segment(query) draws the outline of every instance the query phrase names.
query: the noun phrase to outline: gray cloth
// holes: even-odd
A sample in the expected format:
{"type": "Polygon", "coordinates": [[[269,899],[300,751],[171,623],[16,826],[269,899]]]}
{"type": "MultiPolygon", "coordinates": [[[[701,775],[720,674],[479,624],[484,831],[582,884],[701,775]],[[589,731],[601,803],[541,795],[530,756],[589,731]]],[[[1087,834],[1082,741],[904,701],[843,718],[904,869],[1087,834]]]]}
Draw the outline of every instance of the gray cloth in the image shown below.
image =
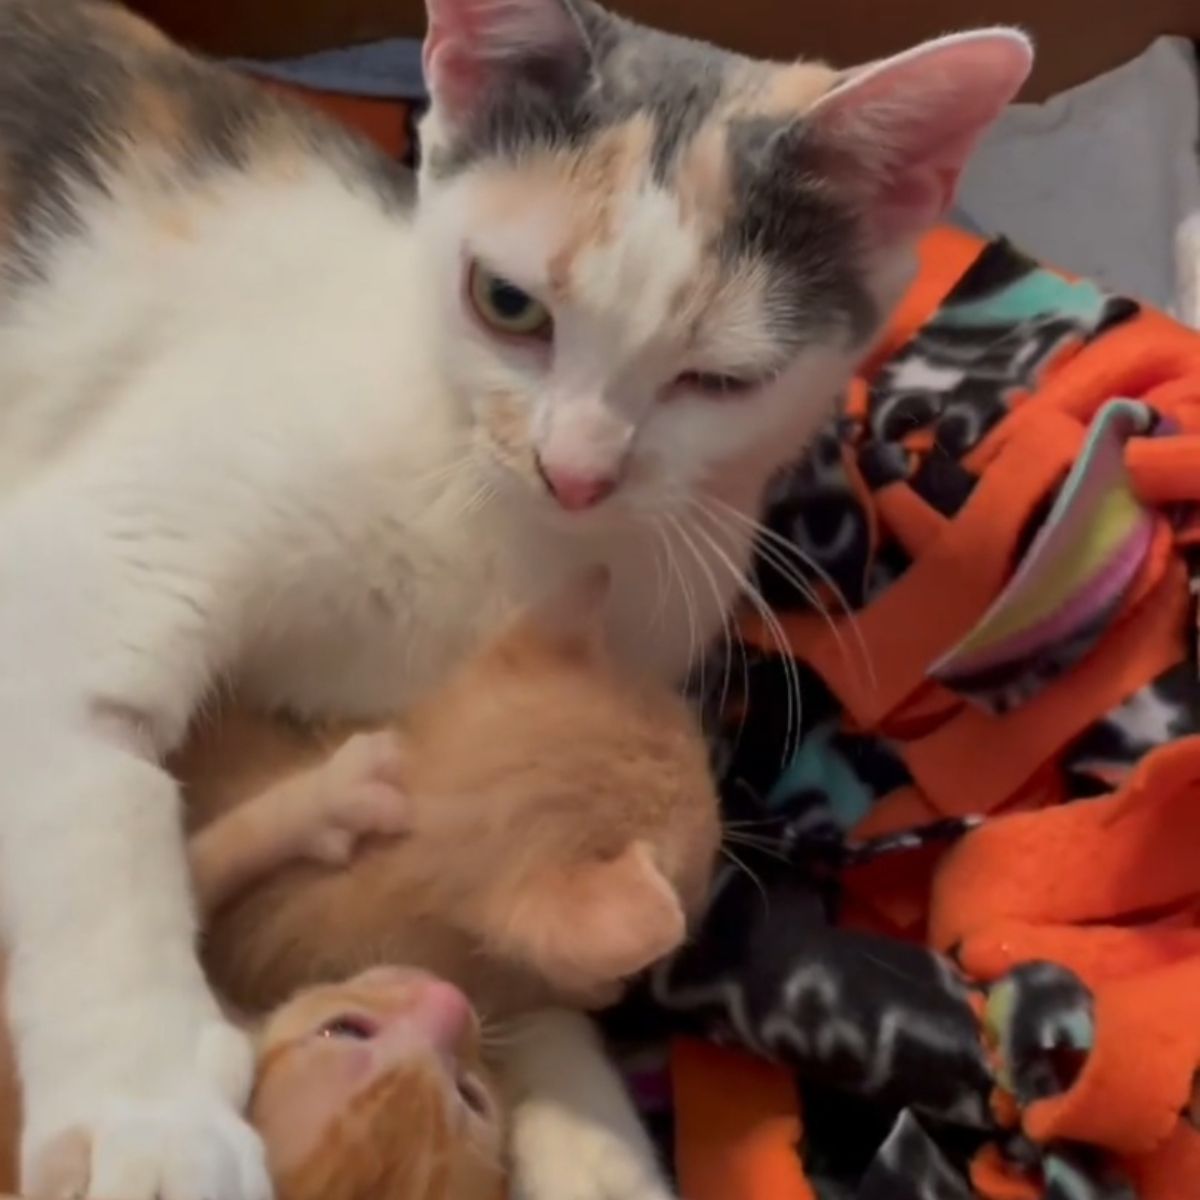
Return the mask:
{"type": "Polygon", "coordinates": [[[228,65],[240,70],[277,81],[318,90],[362,97],[422,101],[426,95],[421,63],[421,44],[419,40],[395,38],[353,47],[324,51],[291,59],[275,60],[228,59],[228,65]]]}

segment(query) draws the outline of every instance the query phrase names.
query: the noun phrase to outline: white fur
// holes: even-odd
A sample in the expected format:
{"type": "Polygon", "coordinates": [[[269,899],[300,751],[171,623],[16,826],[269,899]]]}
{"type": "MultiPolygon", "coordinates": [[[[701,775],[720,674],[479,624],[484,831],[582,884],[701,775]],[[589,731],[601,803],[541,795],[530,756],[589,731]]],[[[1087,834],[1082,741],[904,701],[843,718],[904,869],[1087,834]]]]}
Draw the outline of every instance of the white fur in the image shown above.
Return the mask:
{"type": "MultiPolygon", "coordinates": [[[[166,196],[140,179],[87,202],[89,236],[59,244],[42,285],[0,323],[0,751],[6,786],[0,835],[0,903],[12,956],[10,1006],[27,1097],[26,1169],[56,1132],[80,1124],[95,1138],[91,1195],[174,1200],[257,1200],[268,1191],[256,1143],[229,1108],[245,1099],[228,1056],[208,1053],[221,1019],[195,960],[175,785],[157,766],[210,688],[231,677],[259,701],[313,714],[367,715],[393,711],[427,688],[504,609],[534,598],[579,566],[605,561],[613,573],[612,645],[628,661],[673,678],[720,625],[750,553],[745,528],[680,533],[688,499],[704,492],[745,513],[756,509],[767,473],[802,443],[851,369],[846,349],[813,350],[759,397],[725,406],[686,398],[659,403],[663,385],[713,345],[685,344],[667,320],[671,283],[693,266],[698,247],[663,194],[645,188],[628,197],[615,259],[587,263],[585,310],[560,314],[564,343],[552,366],[493,343],[463,311],[460,276],[467,196],[443,189],[428,218],[411,227],[315,164],[293,179],[226,174],[191,192],[166,196]],[[470,398],[498,380],[522,392],[563,454],[587,454],[589,420],[628,425],[647,467],[598,512],[573,518],[478,454],[470,398]]],[[[535,268],[547,255],[529,228],[512,242],[535,268]]],[[[720,300],[738,327],[750,322],[747,290],[720,300]]],[[[485,249],[503,259],[503,231],[485,249]]]]}
{"type": "Polygon", "coordinates": [[[472,507],[479,470],[445,470],[465,452],[468,411],[442,370],[426,259],[412,230],[316,166],[302,180],[265,182],[234,174],[180,203],[185,231],[158,225],[143,190],[118,188],[112,202],[91,211],[89,238],[60,244],[44,285],[0,329],[0,755],[7,784],[0,838],[0,897],[12,958],[10,1005],[28,1102],[25,1167],[61,1129],[82,1124],[96,1138],[91,1195],[256,1200],[267,1188],[255,1141],[232,1117],[234,1072],[204,1051],[220,1018],[194,959],[175,784],[154,764],[177,742],[207,689],[233,674],[263,703],[287,702],[305,712],[391,712],[426,687],[504,607],[535,596],[581,563],[607,560],[615,575],[614,636],[619,652],[669,674],[680,672],[695,639],[712,631],[734,582],[690,623],[676,584],[657,634],[647,623],[658,545],[649,530],[617,520],[569,525],[540,497],[499,489],[484,507],[472,507]]]}
{"type": "Polygon", "coordinates": [[[590,1021],[581,1014],[549,1009],[523,1020],[503,1049],[505,1085],[511,1105],[512,1151],[514,1161],[513,1200],[671,1200],[673,1193],[665,1179],[653,1147],[590,1021]]]}

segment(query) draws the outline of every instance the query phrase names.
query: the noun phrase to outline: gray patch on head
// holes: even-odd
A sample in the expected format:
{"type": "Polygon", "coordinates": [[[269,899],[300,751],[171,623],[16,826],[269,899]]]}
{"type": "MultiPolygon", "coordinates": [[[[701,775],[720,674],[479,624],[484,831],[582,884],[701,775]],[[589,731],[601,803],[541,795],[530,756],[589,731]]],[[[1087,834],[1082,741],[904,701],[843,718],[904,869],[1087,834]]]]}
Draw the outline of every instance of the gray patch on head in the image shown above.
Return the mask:
{"type": "Polygon", "coordinates": [[[638,26],[588,5],[589,18],[585,19],[600,82],[595,103],[612,111],[614,120],[624,120],[637,113],[649,114],[655,131],[651,166],[657,179],[665,180],[681,149],[694,136],[720,100],[731,68],[738,60],[734,55],[705,43],[638,26]]]}
{"type": "Polygon", "coordinates": [[[727,129],[733,194],[730,217],[720,237],[719,251],[726,263],[760,262],[770,271],[766,302],[769,320],[777,338],[794,351],[818,338],[844,331],[849,344],[859,344],[872,334],[881,318],[864,277],[857,213],[831,190],[823,173],[821,158],[803,122],[763,117],[731,121],[727,129]]]}
{"type": "Polygon", "coordinates": [[[362,181],[389,206],[407,203],[411,188],[405,171],[329,121],[278,99],[232,73],[180,51],[141,46],[115,32],[111,24],[94,19],[101,6],[88,0],[0,0],[0,207],[3,217],[0,268],[9,285],[41,276],[49,243],[86,232],[86,195],[108,192],[108,180],[139,135],[129,128],[133,88],[141,82],[161,89],[180,117],[180,143],[170,146],[170,174],[181,184],[217,169],[246,169],[252,161],[256,134],[270,117],[295,124],[297,141],[336,166],[349,179],[362,181]]]}
{"type": "Polygon", "coordinates": [[[656,180],[666,180],[682,146],[689,141],[718,103],[735,56],[710,45],[643,27],[609,13],[587,0],[560,0],[578,23],[581,37],[574,53],[542,50],[513,58],[495,80],[466,127],[454,131],[448,144],[431,152],[425,165],[434,177],[445,178],[480,161],[492,158],[516,159],[532,151],[582,149],[596,134],[639,115],[649,116],[654,132],[650,163],[656,180]]]}
{"type": "MultiPolygon", "coordinates": [[[[654,132],[650,166],[656,180],[668,185],[682,151],[713,112],[728,88],[730,72],[748,61],[709,45],[642,27],[611,14],[589,0],[560,0],[576,19],[581,36],[575,54],[545,51],[509,62],[466,126],[450,132],[448,143],[429,151],[424,169],[441,178],[488,159],[518,160],[528,152],[582,150],[599,132],[639,115],[649,116],[654,132]]],[[[863,274],[856,213],[833,194],[823,178],[821,156],[802,119],[732,118],[727,125],[733,196],[731,214],[716,249],[730,267],[759,262],[768,267],[767,311],[774,336],[792,353],[817,339],[842,336],[849,346],[866,341],[880,318],[863,274]]]]}

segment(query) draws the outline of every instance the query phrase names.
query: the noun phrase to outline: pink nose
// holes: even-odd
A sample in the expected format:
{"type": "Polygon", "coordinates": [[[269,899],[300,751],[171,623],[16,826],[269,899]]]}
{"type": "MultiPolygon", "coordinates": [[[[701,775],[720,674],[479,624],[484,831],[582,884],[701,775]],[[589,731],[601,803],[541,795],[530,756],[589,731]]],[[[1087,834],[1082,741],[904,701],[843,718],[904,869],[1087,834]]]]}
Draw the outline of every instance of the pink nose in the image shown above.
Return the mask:
{"type": "Polygon", "coordinates": [[[568,511],[581,511],[598,505],[615,490],[617,482],[614,477],[581,474],[570,471],[546,466],[539,458],[537,463],[538,471],[547,488],[561,507],[568,511]]]}
{"type": "Polygon", "coordinates": [[[439,980],[430,980],[417,996],[412,1013],[414,1019],[436,1048],[449,1051],[457,1046],[474,1017],[472,1006],[464,993],[452,984],[439,980]]]}
{"type": "Polygon", "coordinates": [[[453,1050],[475,1018],[473,1007],[464,993],[454,985],[422,970],[400,967],[376,967],[360,974],[352,981],[360,988],[378,989],[390,1009],[383,1021],[384,1031],[394,1026],[400,1030],[415,1029],[435,1047],[448,1051],[453,1050]]]}

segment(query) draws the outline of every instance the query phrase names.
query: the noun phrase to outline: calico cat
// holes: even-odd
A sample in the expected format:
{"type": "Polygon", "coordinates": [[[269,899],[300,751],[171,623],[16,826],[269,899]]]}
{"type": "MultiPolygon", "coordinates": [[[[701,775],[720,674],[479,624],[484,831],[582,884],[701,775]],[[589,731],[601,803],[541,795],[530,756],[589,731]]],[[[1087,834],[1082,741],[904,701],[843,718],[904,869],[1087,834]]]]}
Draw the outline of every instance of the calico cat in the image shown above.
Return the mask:
{"type": "MultiPolygon", "coordinates": [[[[24,1185],[37,1191],[37,1152],[66,1128],[87,1129],[94,1156],[89,1195],[139,1200],[262,1200],[270,1191],[260,1145],[239,1114],[252,1073],[247,1042],[223,1020],[195,955],[177,786],[161,765],[211,690],[230,680],[256,705],[313,717],[382,717],[418,698],[515,605],[588,561],[607,563],[615,581],[607,636],[621,662],[675,680],[720,625],[741,583],[765,481],[823,419],[910,271],[914,239],[944,211],[966,153],[1025,78],[1031,53],[1023,37],[1003,30],[950,38],[856,71],[757,62],[633,26],[585,0],[430,0],[425,64],[431,95],[419,184],[353,137],[182,51],[123,10],[90,0],[0,0],[0,754],[7,788],[0,807],[0,910],[11,955],[8,1002],[25,1091],[24,1185]]],[[[520,1146],[540,1164],[534,1200],[627,1193],[618,1159],[594,1153],[586,1120],[555,1124],[539,1100],[520,1146]]],[[[532,1087],[562,1090],[575,1076],[528,1063],[532,1087]]]]}

